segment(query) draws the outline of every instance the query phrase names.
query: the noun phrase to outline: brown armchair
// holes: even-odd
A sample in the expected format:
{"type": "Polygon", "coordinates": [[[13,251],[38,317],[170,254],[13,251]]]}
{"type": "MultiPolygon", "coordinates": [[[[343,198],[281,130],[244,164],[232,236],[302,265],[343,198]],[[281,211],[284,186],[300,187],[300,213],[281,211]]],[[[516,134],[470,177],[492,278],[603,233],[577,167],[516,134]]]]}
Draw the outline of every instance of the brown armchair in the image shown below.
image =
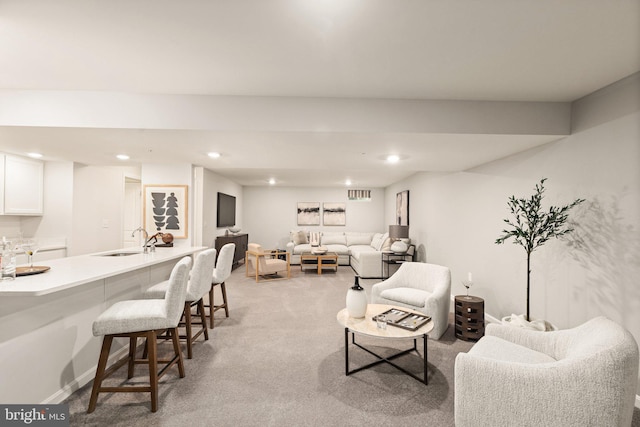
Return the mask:
{"type": "Polygon", "coordinates": [[[259,244],[253,243],[249,243],[245,256],[246,276],[250,277],[250,266],[253,271],[251,275],[255,274],[255,279],[257,283],[261,277],[265,280],[269,280],[286,279],[290,278],[290,266],[289,253],[285,251],[271,250],[264,250],[259,244]],[[286,272],[286,276],[279,275],[282,272],[286,272]]]}

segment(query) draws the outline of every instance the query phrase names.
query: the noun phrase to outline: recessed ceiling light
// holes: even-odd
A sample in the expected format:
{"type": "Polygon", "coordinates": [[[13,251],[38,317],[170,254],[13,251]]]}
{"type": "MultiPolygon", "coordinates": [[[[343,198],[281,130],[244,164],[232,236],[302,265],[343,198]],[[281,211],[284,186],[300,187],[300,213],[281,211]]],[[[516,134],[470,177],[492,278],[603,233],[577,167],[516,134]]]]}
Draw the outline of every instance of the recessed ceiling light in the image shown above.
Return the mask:
{"type": "Polygon", "coordinates": [[[351,186],[352,185],[352,181],[349,179],[348,178],[345,182],[346,187],[347,186],[351,186]]]}
{"type": "Polygon", "coordinates": [[[207,155],[211,158],[216,159],[220,157],[221,155],[220,153],[216,152],[209,152],[207,155]]]}
{"type": "Polygon", "coordinates": [[[40,153],[34,152],[27,153],[27,155],[32,158],[41,158],[44,156],[40,153]]]}
{"type": "Polygon", "coordinates": [[[401,158],[397,155],[388,155],[386,159],[387,162],[390,163],[397,163],[400,159],[401,158]]]}
{"type": "Polygon", "coordinates": [[[276,184],[276,180],[274,178],[270,178],[268,182],[270,185],[274,185],[276,184]]]}
{"type": "Polygon", "coordinates": [[[121,160],[125,161],[123,160],[128,160],[131,158],[128,155],[124,154],[120,154],[116,155],[117,159],[121,160]]]}

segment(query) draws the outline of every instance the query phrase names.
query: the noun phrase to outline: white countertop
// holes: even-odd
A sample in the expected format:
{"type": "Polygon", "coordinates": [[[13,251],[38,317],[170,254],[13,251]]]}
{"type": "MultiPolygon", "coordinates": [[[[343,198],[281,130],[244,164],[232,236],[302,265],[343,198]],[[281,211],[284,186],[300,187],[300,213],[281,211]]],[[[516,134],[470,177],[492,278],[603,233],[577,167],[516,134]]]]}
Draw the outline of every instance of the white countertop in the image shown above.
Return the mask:
{"type": "Polygon", "coordinates": [[[50,270],[40,274],[18,277],[11,281],[0,281],[0,296],[35,296],[44,295],[75,287],[98,280],[161,263],[173,259],[177,259],[207,249],[206,247],[173,247],[169,248],[157,248],[155,252],[143,255],[141,248],[128,248],[94,254],[69,257],[33,263],[39,265],[49,266],[50,270]],[[115,252],[139,252],[134,255],[124,256],[101,256],[101,255],[115,252]]]}

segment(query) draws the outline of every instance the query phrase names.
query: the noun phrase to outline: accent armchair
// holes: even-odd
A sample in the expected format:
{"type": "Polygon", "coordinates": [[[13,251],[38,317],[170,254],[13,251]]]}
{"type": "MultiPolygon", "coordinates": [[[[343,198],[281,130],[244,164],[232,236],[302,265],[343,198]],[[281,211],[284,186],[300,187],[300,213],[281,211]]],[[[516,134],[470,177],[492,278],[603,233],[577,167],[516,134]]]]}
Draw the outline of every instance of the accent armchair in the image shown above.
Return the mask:
{"type": "Polygon", "coordinates": [[[416,262],[404,262],[400,267],[389,279],[373,285],[371,295],[371,303],[386,304],[404,307],[421,312],[431,317],[435,327],[429,337],[439,340],[448,327],[451,292],[450,268],[438,265],[416,262]]]}
{"type": "Polygon", "coordinates": [[[598,317],[572,329],[544,332],[496,324],[487,324],[486,333],[467,353],[458,354],[455,361],[455,423],[457,427],[474,426],[631,426],[638,375],[638,347],[632,335],[621,326],[604,317],[598,317]]]}
{"type": "Polygon", "coordinates": [[[290,278],[290,266],[289,253],[285,251],[269,250],[264,250],[261,245],[254,243],[249,243],[245,256],[246,276],[254,275],[257,283],[261,278],[264,280],[269,280],[286,279],[290,278]]]}

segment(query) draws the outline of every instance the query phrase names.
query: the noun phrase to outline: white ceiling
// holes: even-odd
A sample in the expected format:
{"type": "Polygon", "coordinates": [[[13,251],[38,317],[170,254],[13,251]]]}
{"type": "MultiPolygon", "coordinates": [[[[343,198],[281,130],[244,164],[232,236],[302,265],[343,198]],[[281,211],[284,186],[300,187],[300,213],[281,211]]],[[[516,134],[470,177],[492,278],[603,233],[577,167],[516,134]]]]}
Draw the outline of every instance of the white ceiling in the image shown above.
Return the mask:
{"type": "MultiPolygon", "coordinates": [[[[288,97],[317,97],[570,102],[640,70],[640,0],[579,0],[393,0],[109,0],[0,0],[0,89],[124,92],[137,93],[288,97]]],[[[217,132],[202,130],[151,130],[0,127],[0,148],[13,153],[37,148],[50,157],[104,165],[114,150],[127,150],[136,161],[180,160],[207,167],[244,185],[260,185],[273,175],[284,185],[339,185],[348,176],[360,187],[385,186],[415,172],[425,170],[462,170],[553,140],[558,136],[529,135],[381,134],[313,132],[217,132]],[[382,165],[381,156],[394,150],[404,158],[395,168],[382,165]],[[224,143],[223,158],[213,161],[202,154],[224,143]],[[178,156],[166,150],[178,140],[182,145],[178,156]],[[308,150],[320,141],[324,150],[308,150]]]]}

